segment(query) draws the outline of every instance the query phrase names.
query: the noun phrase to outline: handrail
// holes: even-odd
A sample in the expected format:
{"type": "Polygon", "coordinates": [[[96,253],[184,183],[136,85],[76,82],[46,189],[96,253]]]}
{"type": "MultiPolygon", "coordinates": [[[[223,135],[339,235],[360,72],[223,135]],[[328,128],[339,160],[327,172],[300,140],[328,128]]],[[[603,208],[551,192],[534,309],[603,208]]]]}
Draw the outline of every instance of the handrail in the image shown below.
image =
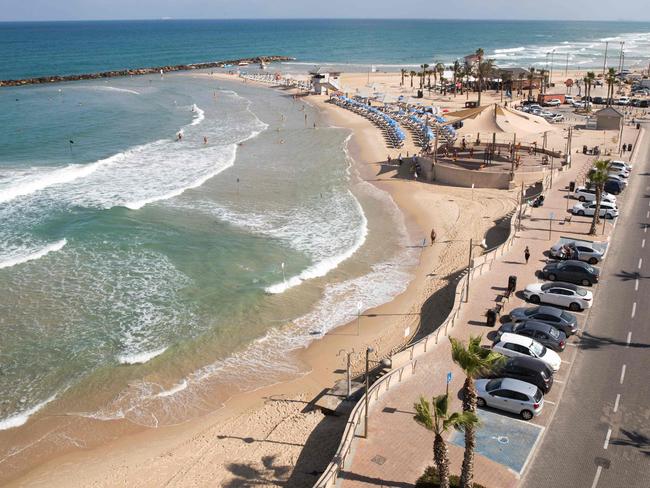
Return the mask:
{"type": "MultiPolygon", "coordinates": [[[[391,357],[393,369],[374,383],[368,391],[368,401],[369,405],[378,400],[380,392],[389,390],[390,379],[398,375],[398,382],[414,374],[417,364],[417,358],[427,352],[427,346],[430,339],[438,343],[440,332],[444,328],[445,335],[455,326],[464,300],[467,280],[472,280],[483,274],[486,269],[489,271],[497,258],[503,256],[512,246],[516,237],[516,233],[520,212],[528,208],[527,204],[520,202],[510,215],[510,231],[508,239],[499,246],[475,259],[474,266],[459,279],[456,285],[454,301],[452,308],[446,319],[431,333],[410,345],[391,357]]],[[[340,471],[345,468],[347,457],[351,451],[357,428],[363,425],[362,414],[365,408],[365,394],[360,399],[351,412],[339,446],[334,457],[315,484],[313,488],[333,488],[336,484],[340,471]]]]}

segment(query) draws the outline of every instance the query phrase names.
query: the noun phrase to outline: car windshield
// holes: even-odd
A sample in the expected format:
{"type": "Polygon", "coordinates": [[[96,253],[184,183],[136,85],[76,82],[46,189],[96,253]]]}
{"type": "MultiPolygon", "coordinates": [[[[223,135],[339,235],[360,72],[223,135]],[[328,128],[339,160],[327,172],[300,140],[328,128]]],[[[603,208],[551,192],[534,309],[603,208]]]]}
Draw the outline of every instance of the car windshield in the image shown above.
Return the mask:
{"type": "Polygon", "coordinates": [[[492,391],[500,388],[502,383],[502,379],[498,378],[500,379],[493,379],[489,381],[486,385],[486,391],[492,391]]]}
{"type": "Polygon", "coordinates": [[[535,402],[538,403],[540,402],[543,396],[541,391],[538,388],[534,396],[534,398],[535,402]]]}
{"type": "Polygon", "coordinates": [[[530,316],[536,313],[537,313],[538,309],[537,307],[533,308],[530,309],[526,310],[525,310],[524,314],[527,316],[530,316]]]}
{"type": "Polygon", "coordinates": [[[553,327],[549,327],[549,329],[547,332],[549,335],[555,339],[558,339],[559,337],[559,330],[553,327]]]}
{"type": "Polygon", "coordinates": [[[584,267],[589,273],[594,274],[595,272],[594,268],[593,267],[589,265],[585,265],[584,267]]]}
{"type": "Polygon", "coordinates": [[[537,342],[533,342],[530,347],[531,350],[535,356],[539,357],[543,357],[546,351],[545,350],[546,348],[539,343],[537,342]]]}

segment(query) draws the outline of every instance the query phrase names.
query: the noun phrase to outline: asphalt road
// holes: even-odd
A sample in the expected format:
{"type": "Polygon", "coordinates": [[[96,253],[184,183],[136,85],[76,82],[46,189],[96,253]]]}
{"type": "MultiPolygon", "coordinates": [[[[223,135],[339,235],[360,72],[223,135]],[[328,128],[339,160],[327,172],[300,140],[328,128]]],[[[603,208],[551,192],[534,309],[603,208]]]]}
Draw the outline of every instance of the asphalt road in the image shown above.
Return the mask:
{"type": "Polygon", "coordinates": [[[639,150],[629,186],[622,197],[622,210],[611,240],[607,258],[603,264],[601,285],[596,286],[594,304],[585,321],[571,373],[553,419],[522,481],[524,488],[568,487],[575,488],[650,488],[650,230],[650,133],[647,133],[639,150]]]}

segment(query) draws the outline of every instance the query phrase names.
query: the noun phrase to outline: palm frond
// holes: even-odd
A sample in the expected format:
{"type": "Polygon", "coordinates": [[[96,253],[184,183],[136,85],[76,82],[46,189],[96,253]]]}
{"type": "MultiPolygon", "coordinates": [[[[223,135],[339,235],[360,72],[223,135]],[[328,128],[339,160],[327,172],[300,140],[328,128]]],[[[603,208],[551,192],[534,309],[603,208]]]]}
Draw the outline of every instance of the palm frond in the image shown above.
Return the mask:
{"type": "Polygon", "coordinates": [[[429,430],[434,430],[434,419],[432,414],[431,405],[428,400],[421,396],[418,403],[417,401],[414,406],[416,413],[414,416],[415,421],[429,430]]]}

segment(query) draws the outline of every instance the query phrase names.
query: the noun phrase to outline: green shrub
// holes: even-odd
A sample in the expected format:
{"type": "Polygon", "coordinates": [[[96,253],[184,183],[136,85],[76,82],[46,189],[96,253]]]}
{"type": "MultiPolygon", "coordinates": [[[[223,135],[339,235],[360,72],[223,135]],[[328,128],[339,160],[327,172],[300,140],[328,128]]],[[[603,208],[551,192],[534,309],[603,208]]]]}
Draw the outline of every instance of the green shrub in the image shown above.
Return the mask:
{"type": "MultiPolygon", "coordinates": [[[[439,479],[437,475],[435,467],[430,466],[425,469],[425,471],[422,476],[417,480],[415,484],[415,488],[439,488],[439,479]]],[[[451,488],[458,488],[460,485],[460,478],[455,475],[450,475],[450,484],[451,488]]],[[[485,488],[482,484],[474,483],[474,488],[485,488]]]]}

